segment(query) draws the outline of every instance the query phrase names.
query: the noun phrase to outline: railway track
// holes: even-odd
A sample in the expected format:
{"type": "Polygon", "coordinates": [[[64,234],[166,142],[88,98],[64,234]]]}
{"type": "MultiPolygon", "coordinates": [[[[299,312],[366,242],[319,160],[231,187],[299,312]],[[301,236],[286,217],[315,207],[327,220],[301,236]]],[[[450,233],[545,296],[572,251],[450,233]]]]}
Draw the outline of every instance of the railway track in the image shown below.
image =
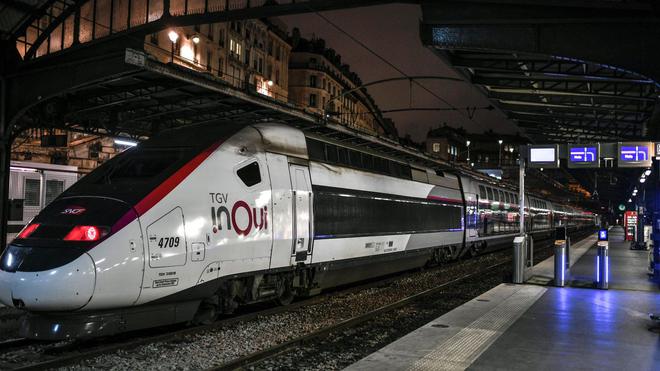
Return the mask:
{"type": "MultiPolygon", "coordinates": [[[[271,369],[268,365],[264,367],[260,367],[262,361],[277,357],[277,356],[293,350],[298,350],[303,346],[307,344],[316,342],[326,337],[332,333],[343,331],[349,328],[357,327],[385,313],[394,311],[408,305],[425,298],[430,297],[452,286],[477,278],[481,278],[490,273],[498,270],[510,265],[512,261],[511,257],[507,257],[498,262],[473,273],[469,273],[442,284],[435,287],[415,294],[403,299],[349,319],[313,332],[270,348],[259,351],[245,356],[231,362],[208,368],[207,371],[225,371],[243,369],[271,369]]],[[[542,261],[549,250],[549,244],[542,247],[546,250],[546,254],[542,254],[534,261],[542,261]]]]}
{"type": "Polygon", "coordinates": [[[304,344],[315,341],[333,332],[338,331],[364,323],[383,313],[397,309],[420,299],[436,293],[448,287],[479,276],[508,264],[511,261],[504,261],[499,263],[492,265],[482,270],[459,277],[433,288],[410,296],[406,298],[363,314],[338,323],[278,345],[246,356],[229,363],[210,368],[209,370],[220,371],[234,370],[244,368],[257,363],[265,359],[284,352],[304,344]]]}
{"type": "MultiPolygon", "coordinates": [[[[144,345],[172,341],[198,333],[220,329],[242,322],[247,322],[291,311],[308,306],[325,302],[334,296],[343,295],[380,286],[388,286],[391,282],[415,275],[420,272],[414,271],[383,278],[347,288],[331,291],[323,295],[299,301],[283,307],[274,307],[253,311],[217,321],[209,325],[189,327],[174,326],[131,334],[124,334],[105,339],[85,342],[69,342],[54,344],[46,344],[25,339],[14,339],[0,342],[0,355],[18,349],[27,348],[40,355],[32,358],[32,362],[13,364],[0,360],[0,369],[25,370],[48,369],[75,364],[98,356],[135,348],[144,345]]],[[[478,271],[462,275],[437,286],[367,312],[308,333],[273,346],[235,359],[212,368],[222,370],[240,368],[282,353],[298,345],[315,341],[333,332],[361,324],[378,315],[401,307],[451,286],[504,266],[511,262],[509,257],[478,271]]],[[[440,265],[427,271],[442,270],[445,266],[440,265]]],[[[499,251],[488,255],[503,253],[499,251]]]]}

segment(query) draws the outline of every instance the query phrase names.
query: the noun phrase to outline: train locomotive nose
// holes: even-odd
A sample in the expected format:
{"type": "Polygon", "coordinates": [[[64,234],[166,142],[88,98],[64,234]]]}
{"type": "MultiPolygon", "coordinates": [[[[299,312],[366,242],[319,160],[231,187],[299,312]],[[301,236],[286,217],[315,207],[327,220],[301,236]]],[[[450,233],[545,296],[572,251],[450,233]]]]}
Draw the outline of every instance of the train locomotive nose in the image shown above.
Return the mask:
{"type": "MultiPolygon", "coordinates": [[[[38,268],[16,271],[11,268],[17,264],[29,254],[34,253],[31,248],[13,245],[9,245],[3,254],[0,263],[0,301],[5,305],[31,311],[47,311],[52,310],[63,311],[80,309],[90,301],[94,292],[96,276],[94,262],[88,254],[84,253],[69,263],[53,268],[42,270],[38,268]]],[[[42,259],[47,257],[41,255],[42,259]]]]}

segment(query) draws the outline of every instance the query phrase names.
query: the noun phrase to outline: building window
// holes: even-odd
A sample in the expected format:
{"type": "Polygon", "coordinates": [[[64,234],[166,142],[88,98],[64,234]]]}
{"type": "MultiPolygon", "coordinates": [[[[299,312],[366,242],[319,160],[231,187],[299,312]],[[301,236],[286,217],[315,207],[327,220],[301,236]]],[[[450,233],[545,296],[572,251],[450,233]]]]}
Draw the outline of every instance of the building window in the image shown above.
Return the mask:
{"type": "Polygon", "coordinates": [[[282,47],[280,46],[279,46],[276,48],[276,52],[275,57],[277,61],[278,59],[278,62],[281,58],[282,51],[282,47]]]}
{"type": "Polygon", "coordinates": [[[440,152],[440,143],[433,143],[433,152],[440,152]]]}
{"type": "Polygon", "coordinates": [[[150,35],[150,42],[155,45],[157,45],[159,44],[158,39],[158,33],[154,33],[150,35]]]}
{"type": "Polygon", "coordinates": [[[278,86],[280,83],[280,71],[278,70],[276,70],[275,75],[275,82],[278,86]]]}
{"type": "Polygon", "coordinates": [[[212,69],[212,62],[211,64],[212,58],[212,53],[211,51],[207,51],[206,56],[206,67],[207,71],[211,71],[212,69]]]}
{"type": "Polygon", "coordinates": [[[222,28],[219,32],[219,36],[218,43],[220,47],[225,47],[225,30],[223,29],[222,28]]]}
{"type": "Polygon", "coordinates": [[[317,98],[316,94],[310,94],[309,97],[309,106],[312,107],[316,108],[317,106],[317,98]]]}
{"type": "Polygon", "coordinates": [[[233,39],[230,39],[230,52],[238,58],[241,56],[241,44],[237,42],[233,39]]]}
{"type": "Polygon", "coordinates": [[[217,74],[218,76],[222,76],[223,75],[224,67],[224,62],[223,58],[219,58],[218,61],[218,69],[217,74]]]}
{"type": "Polygon", "coordinates": [[[195,26],[194,24],[194,29],[196,32],[200,32],[201,28],[201,25],[197,24],[195,26]]]}
{"type": "Polygon", "coordinates": [[[40,180],[36,179],[27,179],[27,177],[24,181],[24,206],[40,206],[40,180]]]}
{"type": "Polygon", "coordinates": [[[64,188],[64,182],[59,180],[46,180],[46,187],[45,204],[47,205],[50,203],[58,196],[63,192],[64,188]]]}
{"type": "Polygon", "coordinates": [[[309,84],[310,87],[314,87],[314,89],[317,85],[317,76],[315,75],[310,75],[309,84]]]}
{"type": "Polygon", "coordinates": [[[258,68],[258,72],[262,74],[263,74],[263,58],[260,57],[259,59],[258,68]]]}

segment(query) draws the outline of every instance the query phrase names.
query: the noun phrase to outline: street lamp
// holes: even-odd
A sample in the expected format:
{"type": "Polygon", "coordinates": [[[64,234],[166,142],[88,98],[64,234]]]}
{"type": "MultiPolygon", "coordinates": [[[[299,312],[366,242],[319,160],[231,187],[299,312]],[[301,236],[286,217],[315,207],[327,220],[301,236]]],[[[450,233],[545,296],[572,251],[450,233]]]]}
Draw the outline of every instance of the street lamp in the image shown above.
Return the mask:
{"type": "Polygon", "coordinates": [[[178,33],[173,30],[171,30],[168,34],[168,36],[172,44],[171,47],[171,62],[174,63],[174,57],[175,49],[175,45],[179,37],[178,33]]]}
{"type": "Polygon", "coordinates": [[[501,168],[502,149],[502,146],[503,140],[499,139],[501,140],[498,140],[499,146],[499,167],[501,168]]]}
{"type": "Polygon", "coordinates": [[[269,86],[273,86],[274,82],[272,80],[268,80],[267,85],[269,86]]]}
{"type": "Polygon", "coordinates": [[[467,153],[467,161],[469,164],[470,160],[470,144],[471,144],[470,140],[468,140],[466,141],[467,153]]]}

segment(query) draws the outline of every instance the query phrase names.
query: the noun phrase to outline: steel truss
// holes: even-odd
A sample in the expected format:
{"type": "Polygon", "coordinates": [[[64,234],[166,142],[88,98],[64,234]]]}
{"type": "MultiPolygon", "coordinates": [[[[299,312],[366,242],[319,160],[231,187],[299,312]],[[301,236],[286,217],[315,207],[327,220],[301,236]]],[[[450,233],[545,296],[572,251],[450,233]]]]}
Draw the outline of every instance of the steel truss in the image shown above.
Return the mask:
{"type": "Polygon", "coordinates": [[[452,50],[444,52],[448,61],[467,76],[472,83],[480,87],[492,102],[514,121],[533,139],[538,142],[556,141],[621,140],[639,139],[646,134],[646,126],[652,116],[659,93],[658,86],[654,81],[634,73],[613,67],[564,58],[505,52],[493,52],[452,50]]]}

